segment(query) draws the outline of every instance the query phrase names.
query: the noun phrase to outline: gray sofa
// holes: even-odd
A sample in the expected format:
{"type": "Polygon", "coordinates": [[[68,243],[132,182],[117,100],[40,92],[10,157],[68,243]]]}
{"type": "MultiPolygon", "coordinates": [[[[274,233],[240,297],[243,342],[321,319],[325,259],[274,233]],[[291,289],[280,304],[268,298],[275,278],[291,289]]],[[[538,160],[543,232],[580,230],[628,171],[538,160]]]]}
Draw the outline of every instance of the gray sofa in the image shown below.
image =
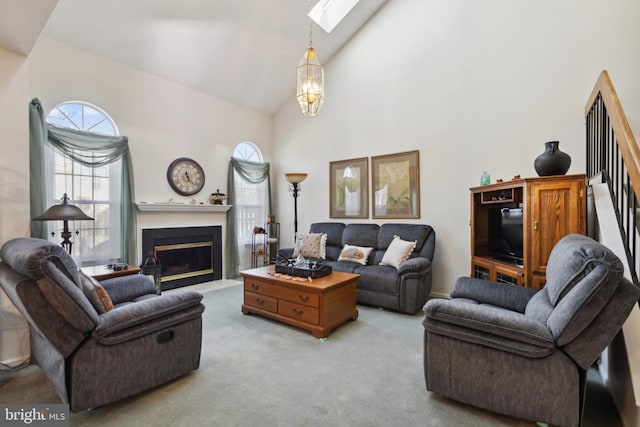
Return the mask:
{"type": "Polygon", "coordinates": [[[0,285],[30,324],[32,360],[38,364],[51,382],[63,403],[68,403],[72,412],[101,406],[152,388],[198,368],[200,360],[203,304],[201,293],[186,291],[157,296],[155,285],[146,276],[136,275],[113,278],[99,283],[81,273],[70,256],[61,246],[40,239],[18,238],[5,243],[0,250],[0,285]]]}
{"type": "Polygon", "coordinates": [[[586,372],[619,331],[631,310],[638,302],[640,290],[623,277],[623,266],[619,259],[604,246],[583,235],[568,235],[559,241],[551,252],[547,267],[545,288],[537,292],[532,289],[467,277],[459,278],[451,292],[451,299],[432,299],[424,306],[424,371],[427,389],[455,400],[518,418],[571,427],[580,425],[585,392],[586,372]]]}
{"type": "MultiPolygon", "coordinates": [[[[435,245],[435,232],[431,226],[422,224],[347,224],[335,222],[320,222],[311,224],[309,233],[326,233],[326,259],[318,261],[331,267],[335,271],[355,273],[360,275],[357,284],[357,303],[371,305],[405,313],[414,314],[420,310],[426,301],[431,291],[432,267],[435,245]],[[408,260],[398,268],[380,264],[385,252],[395,235],[406,241],[416,241],[416,245],[408,260]],[[373,248],[365,265],[350,261],[337,261],[345,244],[373,248]]],[[[278,259],[288,259],[292,258],[294,247],[279,250],[278,259]]]]}

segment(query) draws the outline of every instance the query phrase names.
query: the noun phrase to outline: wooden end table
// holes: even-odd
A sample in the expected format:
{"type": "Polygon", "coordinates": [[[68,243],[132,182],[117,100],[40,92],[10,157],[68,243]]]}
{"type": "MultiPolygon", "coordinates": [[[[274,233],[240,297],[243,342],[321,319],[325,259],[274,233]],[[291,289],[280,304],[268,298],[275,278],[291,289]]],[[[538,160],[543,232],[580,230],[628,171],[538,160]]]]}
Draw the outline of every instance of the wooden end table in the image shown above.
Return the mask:
{"type": "Polygon", "coordinates": [[[80,269],[86,274],[90,276],[99,281],[110,279],[116,277],[134,274],[138,274],[141,269],[138,267],[127,265],[124,269],[120,270],[114,270],[104,265],[98,266],[84,267],[80,269]]]}
{"type": "Polygon", "coordinates": [[[360,275],[340,272],[333,272],[329,275],[310,281],[304,278],[275,274],[275,266],[271,265],[240,272],[244,279],[244,303],[241,311],[246,314],[254,313],[297,327],[308,330],[317,338],[326,338],[331,331],[349,320],[356,320],[358,316],[358,311],[356,307],[356,282],[360,275]]]}

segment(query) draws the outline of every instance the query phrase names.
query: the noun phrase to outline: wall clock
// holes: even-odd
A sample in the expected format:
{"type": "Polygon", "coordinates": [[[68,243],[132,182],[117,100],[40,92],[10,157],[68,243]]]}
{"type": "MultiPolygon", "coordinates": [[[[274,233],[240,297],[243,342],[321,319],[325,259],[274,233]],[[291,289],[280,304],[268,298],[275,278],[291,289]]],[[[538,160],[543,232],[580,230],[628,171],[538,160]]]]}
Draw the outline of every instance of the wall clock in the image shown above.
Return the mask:
{"type": "Polygon", "coordinates": [[[174,191],[181,195],[186,196],[193,195],[201,191],[204,185],[205,175],[201,166],[194,160],[187,158],[178,158],[171,163],[167,170],[167,177],[169,184],[174,191]]]}

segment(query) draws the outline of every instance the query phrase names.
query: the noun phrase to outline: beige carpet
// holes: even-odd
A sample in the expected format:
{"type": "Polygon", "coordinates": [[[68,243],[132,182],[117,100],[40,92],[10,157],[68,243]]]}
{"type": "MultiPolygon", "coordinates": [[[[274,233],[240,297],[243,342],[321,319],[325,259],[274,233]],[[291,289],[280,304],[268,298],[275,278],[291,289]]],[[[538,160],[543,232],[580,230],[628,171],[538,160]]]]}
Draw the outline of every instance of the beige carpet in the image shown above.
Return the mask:
{"type": "MultiPolygon", "coordinates": [[[[232,286],[206,293],[201,368],[189,375],[146,393],[103,407],[71,415],[71,426],[395,426],[535,426],[535,423],[512,419],[457,403],[430,393],[424,388],[421,313],[411,316],[358,305],[359,319],[347,323],[332,333],[326,341],[315,339],[310,333],[254,315],[241,314],[242,286],[232,286]]],[[[38,367],[32,366],[16,373],[0,373],[0,403],[58,403],[57,397],[38,367]]],[[[587,396],[585,427],[620,426],[617,414],[593,371],[587,396]]]]}

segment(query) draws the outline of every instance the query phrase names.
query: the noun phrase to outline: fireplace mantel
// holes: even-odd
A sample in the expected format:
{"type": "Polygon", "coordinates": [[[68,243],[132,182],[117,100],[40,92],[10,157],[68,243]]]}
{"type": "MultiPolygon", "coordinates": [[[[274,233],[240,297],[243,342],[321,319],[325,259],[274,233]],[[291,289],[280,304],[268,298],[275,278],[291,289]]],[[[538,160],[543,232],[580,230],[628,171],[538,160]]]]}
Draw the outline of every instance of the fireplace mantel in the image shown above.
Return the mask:
{"type": "Polygon", "coordinates": [[[142,212],[218,212],[223,213],[228,211],[233,206],[229,205],[199,204],[183,203],[136,203],[138,210],[142,212]]]}

